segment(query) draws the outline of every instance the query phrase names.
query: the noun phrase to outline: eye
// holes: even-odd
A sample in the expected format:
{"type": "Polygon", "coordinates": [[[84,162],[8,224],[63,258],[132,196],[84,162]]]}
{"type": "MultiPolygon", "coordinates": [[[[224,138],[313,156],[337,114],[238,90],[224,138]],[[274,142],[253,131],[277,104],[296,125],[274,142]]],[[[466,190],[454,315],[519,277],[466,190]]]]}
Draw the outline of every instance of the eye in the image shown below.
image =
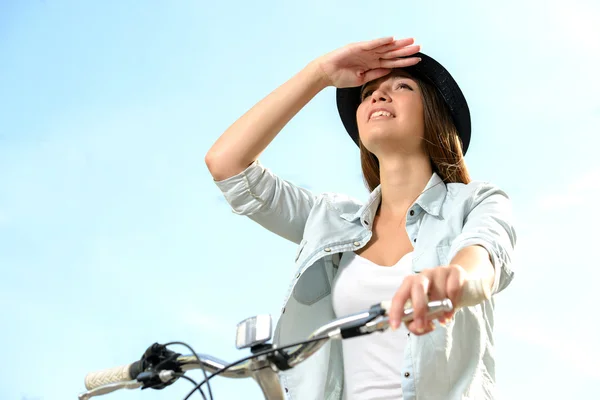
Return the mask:
{"type": "Polygon", "coordinates": [[[396,86],[396,89],[406,89],[413,90],[411,86],[403,82],[399,82],[396,86]]]}

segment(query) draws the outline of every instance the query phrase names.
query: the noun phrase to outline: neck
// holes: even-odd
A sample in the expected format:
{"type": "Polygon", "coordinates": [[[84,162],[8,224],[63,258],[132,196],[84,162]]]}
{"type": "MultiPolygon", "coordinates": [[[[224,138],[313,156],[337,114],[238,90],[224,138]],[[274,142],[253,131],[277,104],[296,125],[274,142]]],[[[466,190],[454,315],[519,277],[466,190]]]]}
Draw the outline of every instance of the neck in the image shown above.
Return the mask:
{"type": "Polygon", "coordinates": [[[379,213],[387,219],[401,219],[405,217],[407,212],[410,207],[422,192],[431,178],[433,172],[428,157],[421,154],[409,155],[404,154],[400,157],[396,157],[389,159],[385,158],[380,160],[381,201],[379,213]]]}

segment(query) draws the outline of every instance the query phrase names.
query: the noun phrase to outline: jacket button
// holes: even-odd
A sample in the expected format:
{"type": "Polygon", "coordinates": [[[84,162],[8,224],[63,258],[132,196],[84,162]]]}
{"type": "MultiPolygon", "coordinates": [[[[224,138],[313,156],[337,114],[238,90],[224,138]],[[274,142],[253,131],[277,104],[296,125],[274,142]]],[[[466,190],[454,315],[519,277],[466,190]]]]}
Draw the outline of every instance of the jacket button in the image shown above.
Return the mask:
{"type": "Polygon", "coordinates": [[[414,210],[410,210],[410,214],[409,212],[410,216],[414,216],[415,213],[414,210]]]}
{"type": "Polygon", "coordinates": [[[357,241],[353,243],[355,247],[356,245],[356,247],[360,246],[360,242],[357,242],[357,241]]]}
{"type": "Polygon", "coordinates": [[[287,393],[289,392],[289,391],[287,387],[285,389],[286,394],[287,393]]]}
{"type": "Polygon", "coordinates": [[[331,252],[331,248],[325,248],[324,251],[327,252],[331,252]]]}
{"type": "Polygon", "coordinates": [[[409,372],[405,372],[404,376],[407,378],[410,377],[410,373],[409,372]]]}

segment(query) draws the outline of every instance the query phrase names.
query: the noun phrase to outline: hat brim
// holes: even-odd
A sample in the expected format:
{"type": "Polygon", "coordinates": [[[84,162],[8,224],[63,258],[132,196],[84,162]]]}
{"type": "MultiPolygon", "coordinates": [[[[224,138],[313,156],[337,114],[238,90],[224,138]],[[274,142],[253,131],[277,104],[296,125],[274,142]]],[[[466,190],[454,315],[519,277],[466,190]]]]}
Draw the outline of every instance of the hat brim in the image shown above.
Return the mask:
{"type": "MultiPolygon", "coordinates": [[[[448,107],[462,143],[463,155],[466,153],[470,143],[471,135],[471,122],[469,109],[465,98],[457,83],[446,69],[439,63],[432,58],[422,53],[416,53],[414,57],[420,57],[421,61],[415,66],[401,68],[417,78],[426,79],[435,87],[448,107]]],[[[337,89],[336,98],[338,111],[344,126],[350,136],[357,145],[359,144],[359,136],[356,118],[356,111],[360,103],[360,95],[361,87],[353,87],[337,89]]]]}

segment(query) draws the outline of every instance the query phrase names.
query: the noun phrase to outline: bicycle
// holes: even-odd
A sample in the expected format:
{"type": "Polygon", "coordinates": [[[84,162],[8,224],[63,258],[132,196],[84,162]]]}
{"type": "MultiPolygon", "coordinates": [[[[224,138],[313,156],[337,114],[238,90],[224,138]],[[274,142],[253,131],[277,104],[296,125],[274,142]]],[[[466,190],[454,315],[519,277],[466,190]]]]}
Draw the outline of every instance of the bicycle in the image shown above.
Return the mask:
{"type": "MultiPolygon", "coordinates": [[[[303,362],[316,352],[330,339],[346,339],[378,332],[382,332],[389,328],[389,319],[387,313],[391,306],[391,301],[383,301],[362,312],[338,318],[316,329],[307,340],[278,347],[270,343],[272,336],[272,319],[270,315],[260,315],[246,319],[237,325],[236,338],[236,346],[238,350],[249,348],[252,354],[230,364],[209,355],[198,354],[189,346],[182,342],[173,342],[163,345],[156,343],[149,347],[140,360],[127,365],[103,370],[88,374],[85,379],[86,392],[79,395],[79,400],[88,400],[92,397],[107,394],[120,389],[162,389],[174,383],[180,378],[190,380],[195,386],[184,399],[188,400],[197,390],[206,399],[201,386],[207,383],[211,400],[209,380],[218,375],[228,378],[253,378],[261,389],[266,400],[285,400],[278,373],[287,370],[303,362]],[[200,384],[185,375],[185,371],[203,369],[205,378],[200,384]],[[168,345],[182,344],[191,350],[192,355],[182,355],[167,349],[168,345]]],[[[490,291],[482,280],[468,280],[464,288],[459,304],[455,305],[448,299],[429,301],[427,315],[429,319],[434,319],[449,311],[463,307],[476,305],[490,298],[490,291]]],[[[412,320],[413,310],[409,301],[405,307],[402,321],[407,322],[412,320]]]]}

